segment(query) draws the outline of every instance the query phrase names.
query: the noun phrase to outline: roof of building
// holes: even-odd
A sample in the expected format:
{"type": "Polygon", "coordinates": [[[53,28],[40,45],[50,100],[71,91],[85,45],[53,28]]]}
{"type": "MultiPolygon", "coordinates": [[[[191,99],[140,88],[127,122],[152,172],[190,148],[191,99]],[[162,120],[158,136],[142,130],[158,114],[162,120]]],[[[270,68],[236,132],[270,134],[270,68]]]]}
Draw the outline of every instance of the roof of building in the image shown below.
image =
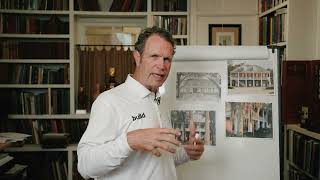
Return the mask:
{"type": "Polygon", "coordinates": [[[264,68],[260,66],[256,65],[249,65],[245,64],[243,65],[242,65],[238,67],[231,71],[231,73],[242,72],[269,72],[269,70],[267,70],[264,68]]]}

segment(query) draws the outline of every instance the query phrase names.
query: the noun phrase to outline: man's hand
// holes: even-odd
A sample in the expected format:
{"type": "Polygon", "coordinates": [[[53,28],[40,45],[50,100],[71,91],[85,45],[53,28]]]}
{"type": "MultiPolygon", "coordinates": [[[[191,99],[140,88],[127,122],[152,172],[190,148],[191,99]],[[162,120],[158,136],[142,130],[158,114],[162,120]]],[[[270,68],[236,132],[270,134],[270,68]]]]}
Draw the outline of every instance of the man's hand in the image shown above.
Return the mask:
{"type": "Polygon", "coordinates": [[[178,130],[167,128],[149,128],[147,129],[140,129],[132,131],[127,133],[127,140],[130,147],[134,150],[140,150],[148,152],[150,152],[156,156],[161,156],[161,155],[160,151],[156,148],[159,148],[169,152],[174,153],[176,152],[176,147],[180,145],[181,143],[175,138],[180,135],[180,131],[178,130]]]}
{"type": "Polygon", "coordinates": [[[204,143],[202,139],[200,138],[196,138],[196,128],[194,123],[191,119],[190,121],[189,127],[190,131],[189,138],[189,143],[186,145],[184,145],[185,150],[188,155],[190,158],[191,159],[196,160],[200,159],[200,158],[204,151],[204,143]]]}

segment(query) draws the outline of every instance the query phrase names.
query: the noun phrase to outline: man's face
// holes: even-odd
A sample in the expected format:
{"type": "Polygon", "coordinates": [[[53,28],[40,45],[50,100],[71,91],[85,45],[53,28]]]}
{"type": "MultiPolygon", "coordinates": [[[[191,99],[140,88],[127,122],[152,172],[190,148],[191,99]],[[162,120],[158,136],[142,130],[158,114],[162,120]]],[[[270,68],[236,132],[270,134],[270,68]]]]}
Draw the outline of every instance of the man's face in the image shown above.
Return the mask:
{"type": "Polygon", "coordinates": [[[136,63],[136,69],[133,77],[148,89],[151,91],[156,92],[160,86],[164,83],[169,73],[173,56],[173,48],[171,44],[164,39],[157,35],[151,35],[146,42],[143,55],[136,51],[134,52],[134,56],[136,63]]]}

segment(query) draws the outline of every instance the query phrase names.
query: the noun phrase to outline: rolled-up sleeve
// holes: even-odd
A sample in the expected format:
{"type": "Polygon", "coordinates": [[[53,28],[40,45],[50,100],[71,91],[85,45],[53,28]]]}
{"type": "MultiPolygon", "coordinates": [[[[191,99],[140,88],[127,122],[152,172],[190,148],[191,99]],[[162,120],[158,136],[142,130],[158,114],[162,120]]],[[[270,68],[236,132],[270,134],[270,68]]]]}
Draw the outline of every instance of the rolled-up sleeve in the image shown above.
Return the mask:
{"type": "Polygon", "coordinates": [[[190,159],[190,158],[187,154],[184,148],[182,147],[184,146],[180,146],[177,150],[174,156],[174,160],[175,166],[178,166],[189,161],[190,159]]]}
{"type": "Polygon", "coordinates": [[[100,177],[105,175],[119,167],[129,155],[133,151],[128,144],[127,140],[127,136],[126,132],[119,132],[119,118],[117,114],[114,110],[111,105],[105,103],[99,98],[93,103],[91,111],[90,119],[87,128],[80,141],[78,145],[77,151],[78,159],[78,171],[85,179],[92,178],[100,177]]]}

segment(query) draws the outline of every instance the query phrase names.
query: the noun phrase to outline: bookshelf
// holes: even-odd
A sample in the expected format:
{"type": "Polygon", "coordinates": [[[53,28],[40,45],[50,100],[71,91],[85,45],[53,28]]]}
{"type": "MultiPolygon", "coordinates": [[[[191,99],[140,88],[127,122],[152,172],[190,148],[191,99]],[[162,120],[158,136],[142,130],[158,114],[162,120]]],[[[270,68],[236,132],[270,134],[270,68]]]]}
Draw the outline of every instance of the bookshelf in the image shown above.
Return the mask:
{"type": "Polygon", "coordinates": [[[316,5],[316,1],[312,0],[305,3],[295,0],[258,0],[259,36],[259,45],[268,45],[273,46],[280,47],[281,51],[280,54],[281,59],[286,60],[296,60],[315,59],[317,52],[316,48],[316,43],[314,40],[316,37],[314,30],[316,29],[316,19],[314,18],[317,14],[316,5]]]}
{"type": "MultiPolygon", "coordinates": [[[[176,40],[178,45],[185,45],[189,44],[189,37],[190,32],[189,28],[190,16],[189,0],[164,0],[166,1],[158,0],[127,0],[111,1],[95,0],[92,6],[86,5],[89,3],[84,1],[78,0],[74,0],[74,10],[75,24],[80,21],[84,18],[90,18],[91,21],[98,21],[102,18],[106,18],[105,24],[111,25],[116,25],[114,19],[117,19],[116,22],[119,22],[119,17],[122,24],[121,19],[129,20],[129,22],[142,26],[141,28],[154,25],[168,29],[173,35],[176,40]],[[125,3],[129,2],[129,4],[125,3]]],[[[128,21],[124,21],[123,24],[124,24],[128,21]]]]}
{"type": "Polygon", "coordinates": [[[166,28],[173,33],[178,45],[186,45],[190,43],[190,0],[112,0],[96,0],[90,1],[72,0],[3,0],[0,3],[0,72],[4,75],[0,76],[0,92],[6,94],[6,102],[10,102],[8,106],[8,119],[2,123],[6,130],[32,134],[32,138],[29,143],[21,147],[9,148],[5,151],[17,154],[25,152],[31,153],[64,152],[63,161],[67,163],[67,180],[80,179],[72,176],[77,169],[74,163],[76,159],[76,144],[84,131],[90,115],[86,114],[76,114],[78,87],[77,66],[78,66],[76,50],[79,44],[86,44],[79,38],[83,35],[79,31],[83,22],[89,21],[98,26],[112,26],[117,27],[122,23],[128,27],[137,26],[141,28],[156,25],[166,28]],[[49,149],[44,149],[40,147],[41,135],[45,132],[69,132],[71,136],[71,144],[67,148],[49,149]]]}
{"type": "Polygon", "coordinates": [[[319,146],[320,140],[320,134],[313,132],[307,130],[303,128],[296,124],[290,124],[285,127],[286,131],[285,136],[286,136],[285,141],[285,163],[284,174],[285,180],[298,179],[308,179],[315,180],[319,179],[320,175],[320,170],[319,172],[320,164],[320,150],[319,146]]]}

